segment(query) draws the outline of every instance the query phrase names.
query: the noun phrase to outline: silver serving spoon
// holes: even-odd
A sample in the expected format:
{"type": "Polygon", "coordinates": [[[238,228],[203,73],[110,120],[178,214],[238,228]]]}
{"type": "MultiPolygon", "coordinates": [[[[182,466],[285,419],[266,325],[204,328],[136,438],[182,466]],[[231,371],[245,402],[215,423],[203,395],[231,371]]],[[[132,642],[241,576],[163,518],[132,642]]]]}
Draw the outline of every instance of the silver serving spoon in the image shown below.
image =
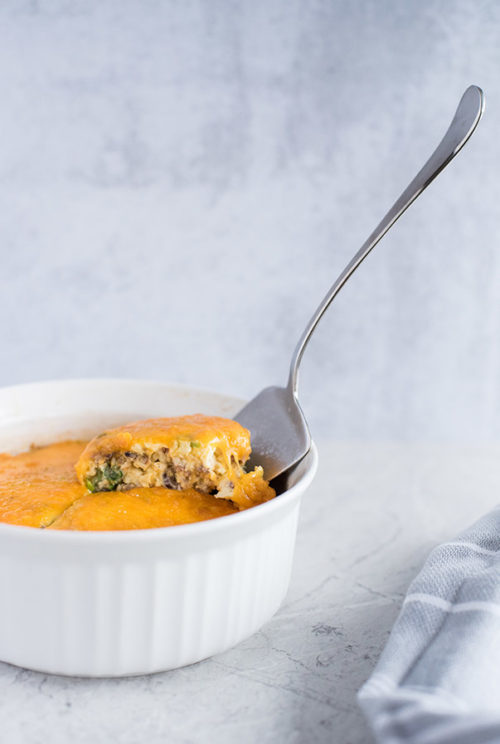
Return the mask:
{"type": "Polygon", "coordinates": [[[305,418],[298,401],[298,371],[305,348],[320,319],[336,295],[364,259],[400,216],[457,154],[473,133],[482,115],[484,108],[484,97],[482,89],[471,85],[463,94],[454,117],[444,137],[434,152],[337,279],[317,309],[303,332],[292,357],[287,387],[268,387],[258,394],[234,418],[251,432],[252,452],[249,466],[263,465],[266,479],[271,480],[294,466],[308,453],[311,443],[310,433],[305,418]]]}

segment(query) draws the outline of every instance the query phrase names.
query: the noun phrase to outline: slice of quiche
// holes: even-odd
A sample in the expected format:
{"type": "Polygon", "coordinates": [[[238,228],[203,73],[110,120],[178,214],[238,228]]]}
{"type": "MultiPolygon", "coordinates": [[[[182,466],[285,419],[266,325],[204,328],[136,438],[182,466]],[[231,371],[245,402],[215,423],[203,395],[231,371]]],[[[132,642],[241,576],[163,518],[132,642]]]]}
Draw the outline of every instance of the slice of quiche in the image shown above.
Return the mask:
{"type": "Polygon", "coordinates": [[[171,418],[159,418],[135,422],[102,433],[88,443],[77,463],[76,470],[80,482],[93,492],[159,487],[178,490],[192,489],[234,501],[238,505],[244,507],[267,500],[276,495],[263,478],[262,468],[255,468],[250,480],[243,468],[251,452],[249,432],[234,420],[198,414],[171,418]],[[243,484],[251,484],[251,488],[243,488],[243,484]]]}

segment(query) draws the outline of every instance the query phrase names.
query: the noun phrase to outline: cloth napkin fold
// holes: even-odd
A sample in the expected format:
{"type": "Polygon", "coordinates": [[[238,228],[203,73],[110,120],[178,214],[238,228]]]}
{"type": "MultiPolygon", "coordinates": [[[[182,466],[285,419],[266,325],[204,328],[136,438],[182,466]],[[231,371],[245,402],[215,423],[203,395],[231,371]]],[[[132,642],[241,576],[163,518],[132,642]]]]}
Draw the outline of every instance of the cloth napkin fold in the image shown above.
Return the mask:
{"type": "Polygon", "coordinates": [[[386,647],[373,674],[359,692],[358,699],[378,742],[385,744],[500,744],[500,506],[469,528],[455,540],[441,545],[433,550],[420,573],[411,585],[386,647]]]}

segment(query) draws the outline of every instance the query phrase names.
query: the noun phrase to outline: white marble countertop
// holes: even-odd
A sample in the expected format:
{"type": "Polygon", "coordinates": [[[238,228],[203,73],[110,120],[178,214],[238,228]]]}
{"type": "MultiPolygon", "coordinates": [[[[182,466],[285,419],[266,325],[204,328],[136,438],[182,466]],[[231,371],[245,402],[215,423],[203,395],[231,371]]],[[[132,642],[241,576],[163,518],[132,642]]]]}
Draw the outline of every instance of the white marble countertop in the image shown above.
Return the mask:
{"type": "Polygon", "coordinates": [[[500,444],[470,447],[392,444],[324,443],[320,447],[321,464],[317,478],[303,504],[294,569],[288,597],[276,617],[257,634],[229,652],[187,668],[145,677],[94,680],[54,677],[0,664],[0,731],[4,744],[115,742],[127,744],[166,742],[170,744],[282,742],[357,744],[371,740],[354,698],[357,690],[370,673],[391,629],[407,586],[433,545],[452,536],[497,503],[500,483],[500,444]]]}

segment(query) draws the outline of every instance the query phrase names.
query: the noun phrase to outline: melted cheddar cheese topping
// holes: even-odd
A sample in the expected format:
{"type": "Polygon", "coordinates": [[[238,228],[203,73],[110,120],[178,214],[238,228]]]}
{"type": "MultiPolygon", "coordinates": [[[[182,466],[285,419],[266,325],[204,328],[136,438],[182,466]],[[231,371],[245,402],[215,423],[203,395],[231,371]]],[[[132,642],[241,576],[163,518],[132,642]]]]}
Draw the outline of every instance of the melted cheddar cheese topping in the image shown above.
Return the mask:
{"type": "Polygon", "coordinates": [[[85,446],[85,442],[69,441],[38,448],[16,455],[0,454],[0,521],[12,524],[40,527],[47,527],[69,507],[77,499],[85,494],[86,490],[77,480],[74,469],[74,465],[85,446]]]}
{"type": "Polygon", "coordinates": [[[232,468],[235,460],[243,463],[251,453],[248,433],[234,421],[211,418],[211,429],[206,427],[207,417],[190,416],[177,419],[165,431],[165,419],[155,419],[126,426],[106,433],[88,443],[81,441],[66,441],[38,447],[17,455],[0,454],[0,522],[42,528],[65,530],[120,530],[152,528],[197,522],[227,515],[269,500],[276,494],[263,479],[261,469],[240,475],[234,484],[234,498],[229,499],[191,489],[176,490],[164,487],[136,487],[92,493],[79,480],[92,458],[102,453],[109,454],[119,449],[127,449],[135,442],[156,441],[170,448],[174,441],[188,437],[204,445],[215,441],[227,464],[228,469],[232,468]]]}

